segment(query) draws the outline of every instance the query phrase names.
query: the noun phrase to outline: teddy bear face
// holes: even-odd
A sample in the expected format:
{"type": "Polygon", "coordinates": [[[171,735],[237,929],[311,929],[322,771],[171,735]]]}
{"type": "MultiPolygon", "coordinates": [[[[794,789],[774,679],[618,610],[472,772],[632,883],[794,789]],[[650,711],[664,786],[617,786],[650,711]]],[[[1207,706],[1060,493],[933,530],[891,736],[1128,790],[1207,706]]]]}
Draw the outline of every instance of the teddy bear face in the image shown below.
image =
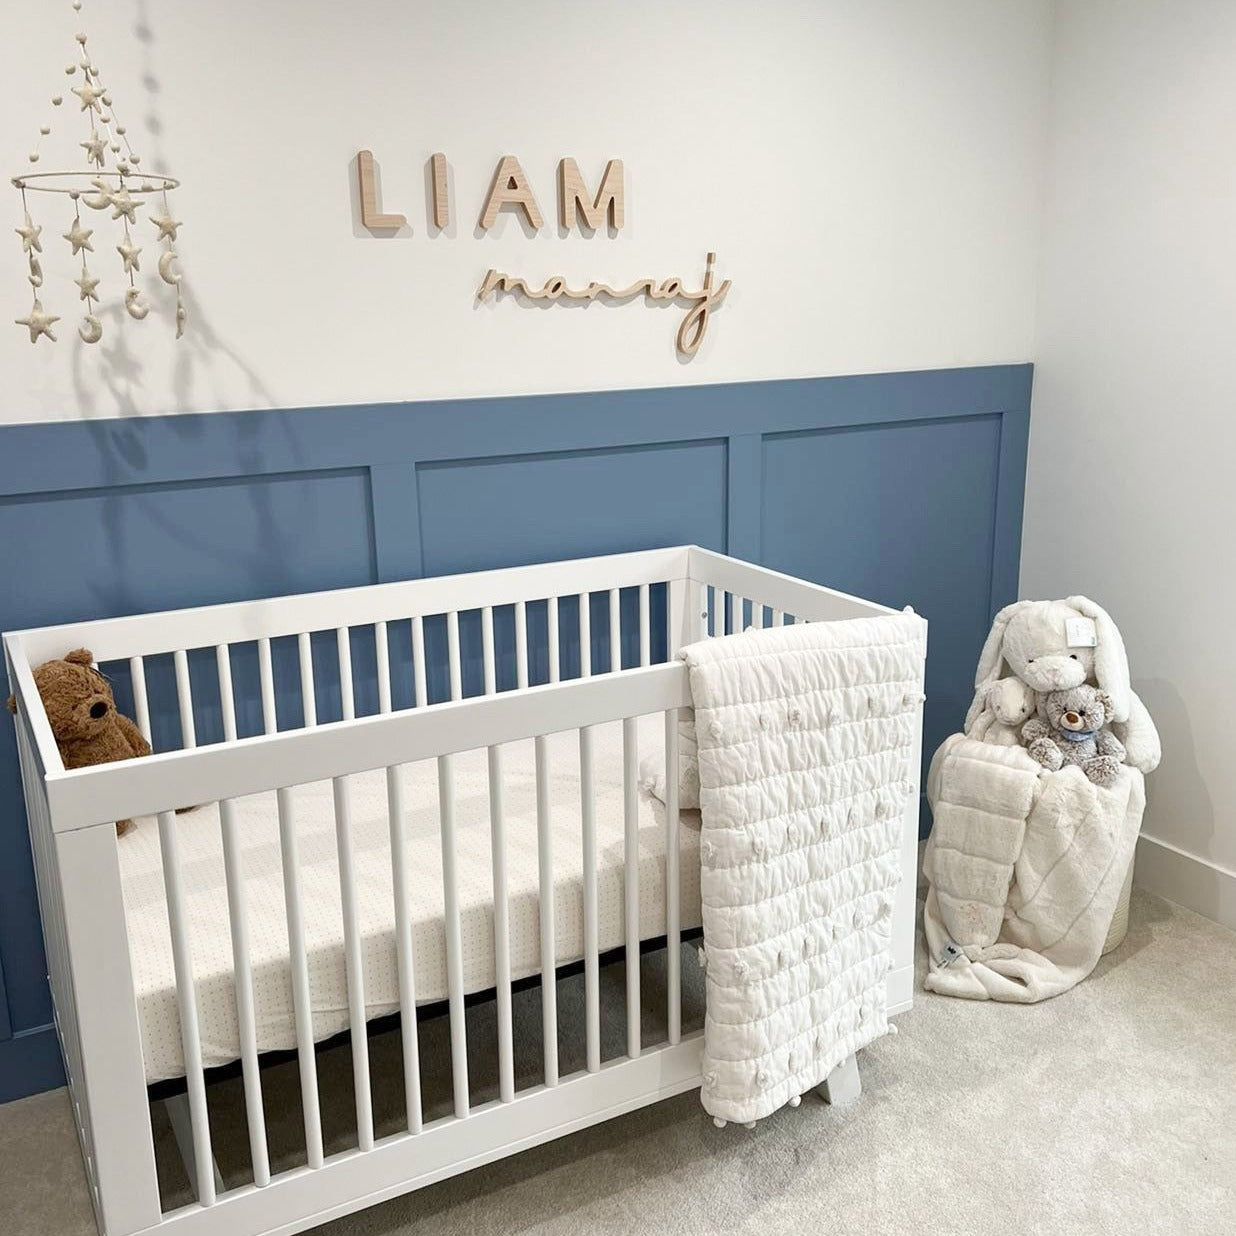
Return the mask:
{"type": "Polygon", "coordinates": [[[97,737],[113,724],[116,711],[112,689],[103,675],[78,653],[71,653],[65,659],[48,662],[34,670],[34,679],[55,739],[59,744],[88,741],[97,737]]]}
{"type": "Polygon", "coordinates": [[[1110,698],[1105,693],[1094,687],[1083,685],[1067,690],[1051,692],[1043,698],[1040,705],[1044,718],[1054,729],[1074,733],[1091,733],[1101,730],[1110,717],[1112,707],[1110,698]]]}
{"type": "Polygon", "coordinates": [[[1079,686],[1092,676],[1095,656],[1093,647],[1069,647],[1066,624],[1069,619],[1085,617],[1068,604],[1057,602],[1029,607],[1011,617],[1004,637],[1003,656],[1013,673],[1037,692],[1064,691],[1079,686]]]}

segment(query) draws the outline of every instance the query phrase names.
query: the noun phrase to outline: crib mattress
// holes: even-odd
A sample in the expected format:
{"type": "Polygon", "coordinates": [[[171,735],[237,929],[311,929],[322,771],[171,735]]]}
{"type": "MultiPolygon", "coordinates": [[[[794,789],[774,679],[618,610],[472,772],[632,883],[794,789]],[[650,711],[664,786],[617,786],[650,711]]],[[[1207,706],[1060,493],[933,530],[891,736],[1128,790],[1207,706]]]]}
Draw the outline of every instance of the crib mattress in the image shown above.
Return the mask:
{"type": "MultiPolygon", "coordinates": [[[[230,930],[218,809],[214,804],[176,818],[205,1067],[227,1064],[240,1056],[230,930]]],[[[180,1077],[184,1068],[157,822],[147,817],[118,842],[134,982],[148,1083],[180,1077]]],[[[278,824],[274,792],[236,800],[252,965],[258,1051],[290,1049],[296,1044],[278,824]]],[[[328,780],[293,790],[314,1038],[325,1039],[348,1027],[346,968],[332,788],[328,780]]],[[[350,777],[356,902],[362,941],[366,1017],[371,1019],[397,1011],[399,1000],[385,772],[381,770],[350,777]]],[[[420,1005],[446,998],[447,982],[436,762],[429,761],[403,767],[416,998],[420,1005]]],[[[486,752],[474,751],[454,756],[464,986],[469,993],[495,986],[491,844],[486,752]]],[[[512,976],[519,979],[540,972],[538,859],[533,741],[504,746],[504,782],[512,976]]],[[[578,961],[583,955],[582,854],[578,735],[572,731],[548,738],[551,781],[556,964],[578,961]]],[[[622,726],[618,721],[594,727],[599,948],[612,949],[624,942],[622,726]]],[[[665,821],[663,805],[642,791],[639,796],[640,939],[656,938],[665,932],[665,821]]],[[[683,812],[679,839],[682,928],[700,925],[698,812],[683,812]]],[[[638,721],[641,756],[663,743],[663,717],[654,715],[638,721]]]]}

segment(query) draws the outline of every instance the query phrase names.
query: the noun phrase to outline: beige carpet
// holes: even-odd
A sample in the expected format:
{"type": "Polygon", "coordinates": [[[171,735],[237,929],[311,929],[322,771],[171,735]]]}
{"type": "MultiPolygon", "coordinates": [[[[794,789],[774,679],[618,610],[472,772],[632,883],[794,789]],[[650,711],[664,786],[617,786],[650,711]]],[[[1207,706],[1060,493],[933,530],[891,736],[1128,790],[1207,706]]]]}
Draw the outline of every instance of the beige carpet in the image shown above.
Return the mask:
{"type": "MultiPolygon", "coordinates": [[[[1236,1231],[1236,935],[1166,902],[1137,892],[1128,940],[1079,989],[1039,1007],[967,1004],[921,992],[913,1011],[899,1019],[901,1035],[881,1041],[861,1055],[864,1098],[850,1109],[833,1109],[814,1099],[761,1123],[756,1130],[715,1130],[689,1094],[318,1229],[333,1236],[620,1232],[659,1233],[952,1234],[1180,1233],[1225,1236],[1236,1231]]],[[[0,1230],[13,1236],[74,1236],[93,1232],[65,1096],[60,1091],[0,1108],[0,1230]]]]}

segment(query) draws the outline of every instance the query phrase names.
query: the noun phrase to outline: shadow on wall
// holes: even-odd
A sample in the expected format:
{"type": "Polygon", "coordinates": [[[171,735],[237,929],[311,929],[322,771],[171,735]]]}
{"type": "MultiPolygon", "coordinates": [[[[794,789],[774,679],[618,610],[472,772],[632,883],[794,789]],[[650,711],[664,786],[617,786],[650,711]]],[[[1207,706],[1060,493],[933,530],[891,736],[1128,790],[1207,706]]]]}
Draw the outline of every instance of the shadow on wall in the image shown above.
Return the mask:
{"type": "MultiPolygon", "coordinates": [[[[137,324],[129,320],[122,304],[97,309],[104,324],[103,339],[96,345],[71,349],[72,380],[78,418],[90,422],[101,460],[102,488],[141,485],[148,466],[141,427],[126,419],[140,416],[144,369],[137,324]]],[[[158,415],[174,414],[190,407],[220,406],[229,401],[218,384],[219,374],[241,374],[249,394],[248,407],[276,407],[276,398],[255,370],[214,326],[194,293],[191,274],[180,287],[187,313],[186,334],[177,341],[168,407],[155,409],[158,415]],[[212,396],[203,398],[203,387],[212,387],[212,396]]],[[[133,490],[104,497],[99,512],[109,562],[116,569],[103,595],[96,596],[100,613],[119,614],[141,608],[126,586],[124,565],[136,557],[127,532],[139,521],[160,526],[170,541],[185,548],[186,561],[200,567],[201,529],[170,519],[167,505],[133,490]]],[[[159,111],[160,82],[152,67],[156,39],[146,0],[137,0],[133,35],[143,48],[140,80],[145,92],[143,121],[152,169],[174,175],[176,159],[168,157],[164,147],[165,125],[159,111]]],[[[227,474],[235,476],[262,472],[272,430],[291,448],[295,459],[304,460],[287,416],[262,420],[262,430],[252,420],[238,422],[227,474]]],[[[289,534],[269,506],[268,486],[246,486],[246,500],[252,502],[267,550],[289,534]]],[[[150,280],[145,290],[156,311],[146,329],[159,325],[170,330],[175,319],[175,291],[160,280],[150,280]]],[[[198,417],[184,416],[161,423],[183,439],[202,435],[204,426],[198,417]]],[[[270,579],[272,591],[279,591],[279,580],[270,579]]]]}
{"type": "Polygon", "coordinates": [[[1137,679],[1135,687],[1153,718],[1163,740],[1163,762],[1159,770],[1147,777],[1147,831],[1153,834],[1159,831],[1161,817],[1170,812],[1172,819],[1170,833],[1176,846],[1202,857],[1211,855],[1215,828],[1214,803],[1195,755],[1194,731],[1187,704],[1174,685],[1165,679],[1137,679]]]}

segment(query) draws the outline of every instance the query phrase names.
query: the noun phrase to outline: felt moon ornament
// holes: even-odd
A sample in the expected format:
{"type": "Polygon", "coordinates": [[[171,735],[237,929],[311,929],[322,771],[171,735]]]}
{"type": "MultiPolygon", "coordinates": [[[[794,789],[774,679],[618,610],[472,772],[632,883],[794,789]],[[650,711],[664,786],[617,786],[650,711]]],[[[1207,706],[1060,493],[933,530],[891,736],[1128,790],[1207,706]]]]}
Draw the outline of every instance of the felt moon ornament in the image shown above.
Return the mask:
{"type": "Polygon", "coordinates": [[[141,293],[139,288],[131,287],[125,291],[125,308],[129,315],[138,321],[143,319],[149,314],[149,306],[138,302],[141,293]]]}
{"type": "Polygon", "coordinates": [[[102,333],[102,324],[97,316],[90,314],[85,317],[83,324],[78,328],[78,333],[83,342],[90,344],[96,343],[100,340],[102,333]]]}
{"type": "Polygon", "coordinates": [[[174,286],[181,282],[181,275],[172,271],[172,264],[178,257],[174,250],[169,250],[159,257],[158,266],[158,273],[165,283],[174,286]]]}

